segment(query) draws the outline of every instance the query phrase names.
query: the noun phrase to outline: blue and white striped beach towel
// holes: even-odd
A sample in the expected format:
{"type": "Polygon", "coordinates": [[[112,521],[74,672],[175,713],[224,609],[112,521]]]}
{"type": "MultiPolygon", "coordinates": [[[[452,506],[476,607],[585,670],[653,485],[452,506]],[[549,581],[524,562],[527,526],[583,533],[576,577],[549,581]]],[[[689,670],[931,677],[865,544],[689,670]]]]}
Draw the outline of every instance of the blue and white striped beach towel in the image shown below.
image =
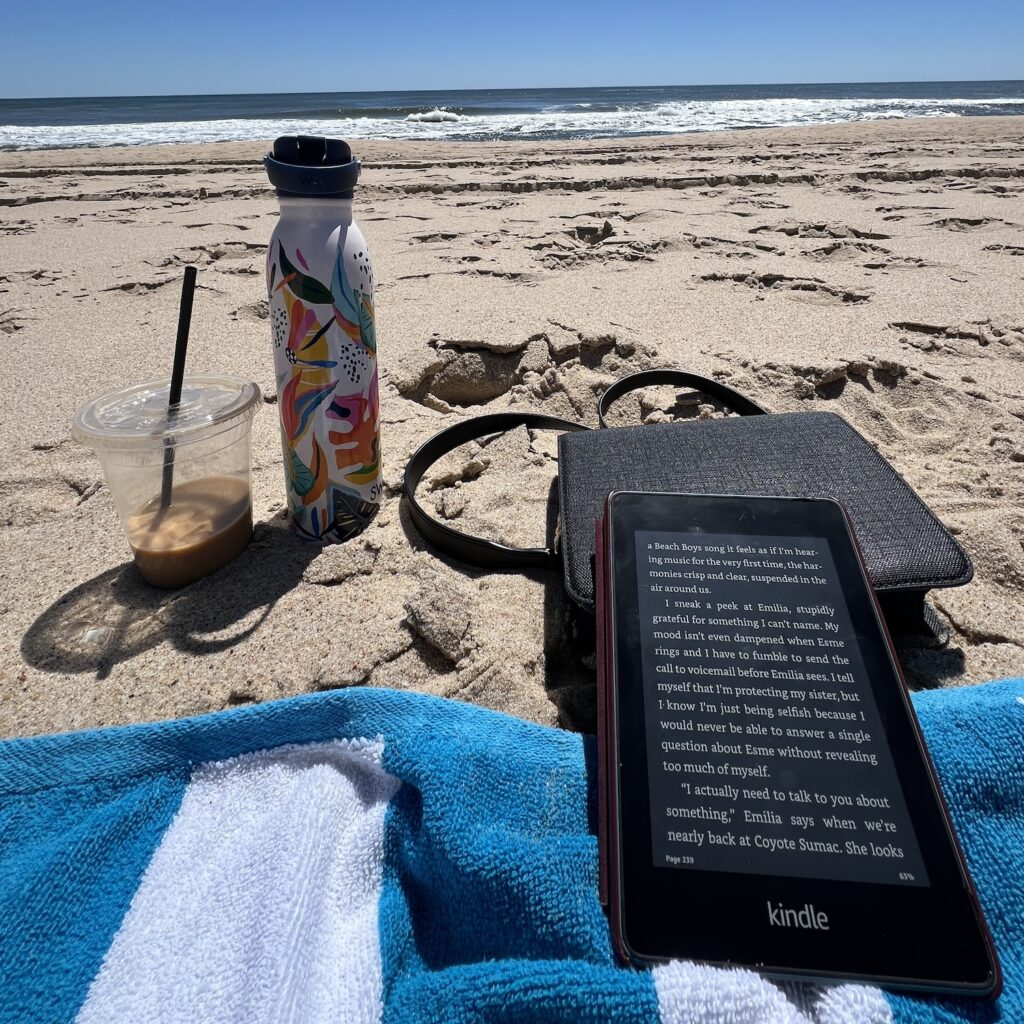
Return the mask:
{"type": "Polygon", "coordinates": [[[467,705],[409,693],[362,689],[313,695],[181,721],[0,743],[0,1020],[24,1022],[140,1022],[573,1021],[872,1024],[876,1022],[1024,1021],[1021,954],[1024,941],[1024,680],[917,695],[916,705],[1002,958],[1006,989],[1000,1003],[899,997],[869,987],[778,985],[749,972],[675,963],[647,973],[617,966],[598,896],[593,745],[589,740],[467,705]]]}

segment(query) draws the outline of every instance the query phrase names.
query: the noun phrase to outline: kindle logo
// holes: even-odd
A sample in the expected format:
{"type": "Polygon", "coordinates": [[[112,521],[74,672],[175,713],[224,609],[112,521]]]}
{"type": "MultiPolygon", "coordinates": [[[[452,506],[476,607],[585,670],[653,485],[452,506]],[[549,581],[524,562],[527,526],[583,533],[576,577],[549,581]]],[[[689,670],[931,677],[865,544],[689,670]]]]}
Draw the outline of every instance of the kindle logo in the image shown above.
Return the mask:
{"type": "Polygon", "coordinates": [[[807,904],[799,911],[785,907],[780,903],[774,906],[769,901],[767,904],[769,924],[773,926],[798,928],[806,930],[830,930],[827,916],[824,912],[818,911],[811,904],[807,904]]]}

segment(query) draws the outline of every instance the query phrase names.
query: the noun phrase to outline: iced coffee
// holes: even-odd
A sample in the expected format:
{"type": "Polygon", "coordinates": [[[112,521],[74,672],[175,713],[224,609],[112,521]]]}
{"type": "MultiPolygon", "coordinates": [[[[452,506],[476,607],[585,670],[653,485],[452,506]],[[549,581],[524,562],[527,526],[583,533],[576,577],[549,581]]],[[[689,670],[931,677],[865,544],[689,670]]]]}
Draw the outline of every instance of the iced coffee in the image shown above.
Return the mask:
{"type": "Polygon", "coordinates": [[[129,518],[126,524],[126,534],[140,572],[153,585],[166,588],[178,588],[215,571],[238,555],[249,541],[253,528],[250,496],[247,482],[233,477],[217,476],[188,482],[173,489],[171,503],[164,509],[158,495],[129,518]]]}
{"type": "Polygon", "coordinates": [[[236,377],[185,377],[180,403],[168,413],[169,381],[157,381],[111,393],[88,404],[75,419],[75,434],[93,446],[103,465],[105,477],[140,573],[153,585],[168,588],[182,587],[221,568],[244,549],[253,531],[250,474],[250,426],[260,400],[259,387],[236,377]],[[174,463],[168,478],[168,463],[174,463]]]}

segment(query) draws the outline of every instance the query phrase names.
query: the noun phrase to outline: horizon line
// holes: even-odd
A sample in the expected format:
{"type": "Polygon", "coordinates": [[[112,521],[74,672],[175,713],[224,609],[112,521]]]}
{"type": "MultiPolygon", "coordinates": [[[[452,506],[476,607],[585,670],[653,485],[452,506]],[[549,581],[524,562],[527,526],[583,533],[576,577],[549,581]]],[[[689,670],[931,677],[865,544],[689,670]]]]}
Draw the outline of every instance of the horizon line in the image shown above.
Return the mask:
{"type": "Polygon", "coordinates": [[[607,89],[671,89],[780,87],[791,86],[975,84],[999,84],[1024,82],[1024,78],[968,79],[901,79],[814,81],[736,82],[653,84],[583,85],[566,86],[460,87],[421,89],[403,88],[365,90],[316,90],[219,92],[78,94],[74,95],[18,96],[1,96],[0,102],[48,100],[164,99],[206,97],[328,95],[366,95],[394,93],[520,92],[527,91],[577,91],[607,89]]]}

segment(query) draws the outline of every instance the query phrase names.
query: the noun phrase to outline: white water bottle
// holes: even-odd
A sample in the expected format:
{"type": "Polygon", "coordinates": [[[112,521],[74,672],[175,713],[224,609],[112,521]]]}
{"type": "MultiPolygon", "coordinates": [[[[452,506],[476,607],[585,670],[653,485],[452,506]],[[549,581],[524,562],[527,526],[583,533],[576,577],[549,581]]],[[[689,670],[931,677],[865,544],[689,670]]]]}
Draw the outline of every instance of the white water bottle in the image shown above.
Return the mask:
{"type": "Polygon", "coordinates": [[[321,138],[285,136],[276,140],[264,163],[280,202],[280,218],[267,253],[267,280],[289,517],[292,530],[304,539],[326,543],[340,542],[360,531],[377,512],[382,498],[379,428],[379,400],[372,269],[366,243],[352,216],[352,195],[361,168],[345,141],[321,138]]]}

